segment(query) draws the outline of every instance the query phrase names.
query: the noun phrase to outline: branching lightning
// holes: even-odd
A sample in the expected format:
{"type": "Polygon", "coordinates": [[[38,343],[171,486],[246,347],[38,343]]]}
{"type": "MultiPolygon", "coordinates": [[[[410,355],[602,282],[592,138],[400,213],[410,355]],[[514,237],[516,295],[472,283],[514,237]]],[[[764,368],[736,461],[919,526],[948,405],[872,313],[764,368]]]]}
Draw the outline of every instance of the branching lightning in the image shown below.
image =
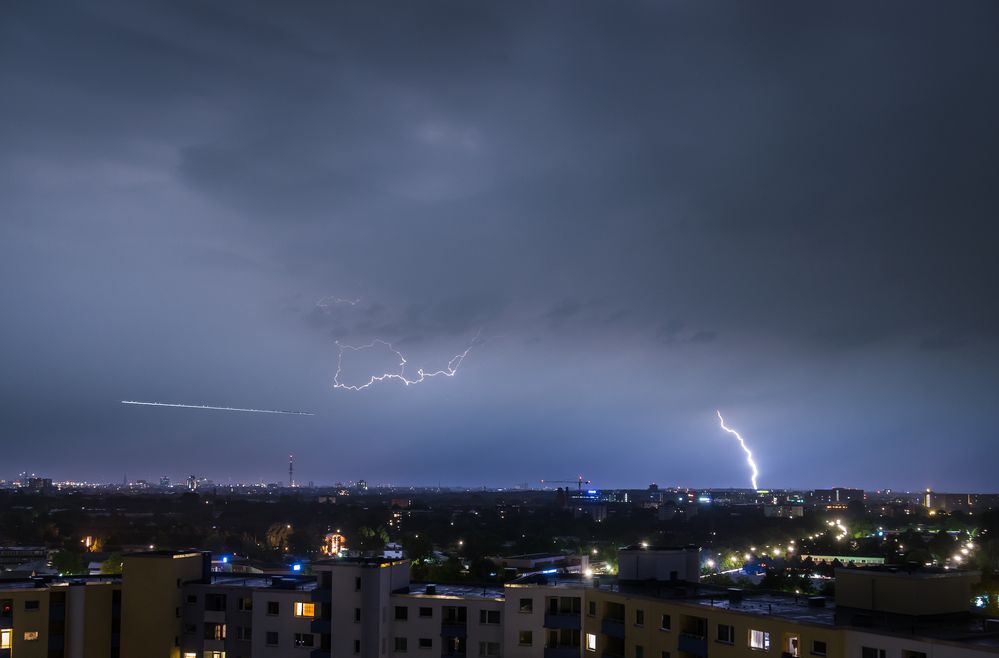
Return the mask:
{"type": "Polygon", "coordinates": [[[221,406],[201,405],[140,401],[122,400],[120,404],[129,405],[163,407],[226,411],[291,415],[314,416],[311,412],[283,410],[256,409],[252,408],[237,408],[221,406]]]}
{"type": "Polygon", "coordinates": [[[324,310],[337,305],[343,304],[351,306],[355,306],[360,303],[361,299],[359,298],[352,299],[336,297],[337,296],[328,296],[322,298],[316,302],[315,306],[324,309],[324,310]]]}
{"type": "Polygon", "coordinates": [[[333,388],[354,391],[363,390],[379,382],[390,380],[397,380],[408,386],[421,383],[427,379],[439,376],[454,377],[463,361],[478,342],[481,333],[480,329],[464,351],[452,357],[445,368],[430,372],[426,371],[422,368],[418,369],[415,378],[406,377],[406,368],[408,363],[404,355],[389,342],[379,339],[374,340],[364,345],[356,346],[346,345],[336,342],[338,348],[337,367],[333,380],[333,388]],[[365,383],[356,385],[346,384],[340,381],[342,370],[343,355],[347,351],[359,352],[370,349],[379,346],[386,348],[397,356],[399,360],[399,368],[397,372],[390,372],[371,376],[365,383]]]}
{"type": "Polygon", "coordinates": [[[758,489],[757,485],[758,469],[751,452],[742,436],[735,430],[727,427],[720,411],[716,411],[720,424],[721,428],[725,431],[735,436],[746,455],[747,462],[752,471],[751,478],[752,489],[758,489]]]}

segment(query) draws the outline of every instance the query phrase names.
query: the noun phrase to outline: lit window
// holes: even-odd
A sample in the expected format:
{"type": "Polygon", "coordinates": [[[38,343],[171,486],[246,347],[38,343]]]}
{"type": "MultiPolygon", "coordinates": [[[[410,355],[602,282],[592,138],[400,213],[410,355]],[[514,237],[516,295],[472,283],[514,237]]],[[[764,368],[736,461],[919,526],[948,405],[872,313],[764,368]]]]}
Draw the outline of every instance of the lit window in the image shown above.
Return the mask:
{"type": "Polygon", "coordinates": [[[750,630],[750,648],[756,650],[769,651],[770,645],[770,633],[765,631],[755,630],[750,630]]]}
{"type": "Polygon", "coordinates": [[[518,638],[518,642],[520,646],[531,646],[533,643],[533,632],[529,630],[525,631],[523,630],[519,631],[518,638]]]}
{"type": "Polygon", "coordinates": [[[586,650],[596,652],[596,643],[597,639],[595,634],[587,633],[586,636],[586,650]]]}
{"type": "Polygon", "coordinates": [[[183,654],[183,658],[197,658],[197,654],[194,652],[186,652],[183,654]]]}
{"type": "Polygon", "coordinates": [[[226,651],[205,651],[205,658],[226,658],[226,651]]]}
{"type": "Polygon", "coordinates": [[[0,649],[11,649],[12,635],[12,629],[0,629],[0,649]]]}
{"type": "Polygon", "coordinates": [[[315,618],[315,603],[298,602],[294,602],[294,616],[296,617],[315,618]]]}
{"type": "Polygon", "coordinates": [[[26,631],[23,636],[25,641],[37,641],[39,638],[39,631],[26,631]]]}

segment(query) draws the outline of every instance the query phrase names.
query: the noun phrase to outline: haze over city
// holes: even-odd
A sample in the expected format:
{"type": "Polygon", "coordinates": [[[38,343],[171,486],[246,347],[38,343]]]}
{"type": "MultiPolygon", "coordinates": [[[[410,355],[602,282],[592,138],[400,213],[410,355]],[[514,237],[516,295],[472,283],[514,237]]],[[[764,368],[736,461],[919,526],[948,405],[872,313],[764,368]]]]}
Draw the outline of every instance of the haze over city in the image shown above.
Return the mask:
{"type": "Polygon", "coordinates": [[[98,480],[196,474],[219,481],[279,481],[292,451],[299,481],[508,486],[584,475],[600,486],[750,487],[750,473],[740,445],[719,426],[718,410],[753,450],[761,487],[848,487],[993,491],[999,382],[996,303],[999,117],[999,5],[990,2],[770,3],[768,12],[746,3],[395,3],[348,3],[174,2],[64,2],[59,6],[14,0],[0,7],[0,385],[1,480],[26,470],[57,479],[98,480]],[[312,416],[124,405],[121,400],[301,412],[312,416]],[[403,358],[412,385],[391,377],[355,391],[373,377],[396,372],[403,358]]]}

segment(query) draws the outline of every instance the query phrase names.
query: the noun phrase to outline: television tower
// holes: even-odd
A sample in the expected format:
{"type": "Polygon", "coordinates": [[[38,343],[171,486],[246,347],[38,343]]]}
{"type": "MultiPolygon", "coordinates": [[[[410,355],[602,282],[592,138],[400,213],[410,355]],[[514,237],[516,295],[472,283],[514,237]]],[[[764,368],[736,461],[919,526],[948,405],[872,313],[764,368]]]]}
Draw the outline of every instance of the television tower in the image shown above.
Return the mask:
{"type": "Polygon", "coordinates": [[[293,470],[294,458],[293,454],[289,454],[289,463],[288,467],[289,479],[289,487],[293,488],[295,487],[295,483],[293,475],[293,470]]]}

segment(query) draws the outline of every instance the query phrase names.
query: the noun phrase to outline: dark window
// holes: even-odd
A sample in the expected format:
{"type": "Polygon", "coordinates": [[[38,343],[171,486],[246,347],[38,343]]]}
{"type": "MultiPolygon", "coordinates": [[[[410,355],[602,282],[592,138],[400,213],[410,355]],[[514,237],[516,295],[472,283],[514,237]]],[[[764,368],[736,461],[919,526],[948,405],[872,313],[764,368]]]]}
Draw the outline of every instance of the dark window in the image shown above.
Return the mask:
{"type": "Polygon", "coordinates": [[[730,644],[734,644],[735,633],[734,632],[734,626],[722,624],[719,624],[717,628],[717,641],[721,643],[730,644]]]}
{"type": "Polygon", "coordinates": [[[668,614],[663,614],[661,617],[660,629],[668,631],[671,630],[671,616],[668,614]]]}
{"type": "Polygon", "coordinates": [[[595,616],[596,614],[596,603],[595,601],[592,601],[588,602],[588,615],[591,616],[595,616]]]}
{"type": "Polygon", "coordinates": [[[354,622],[360,622],[361,620],[361,609],[359,608],[355,608],[354,611],[354,622]]]}
{"type": "Polygon", "coordinates": [[[395,620],[404,621],[408,619],[408,606],[395,606],[395,620]]]}
{"type": "Polygon", "coordinates": [[[433,645],[432,638],[419,638],[418,643],[419,648],[424,649],[431,649],[433,645]]]}
{"type": "Polygon", "coordinates": [[[314,636],[309,633],[295,633],[293,642],[295,647],[314,647],[314,636]]]}
{"type": "Polygon", "coordinates": [[[197,596],[195,595],[188,595],[186,600],[188,604],[196,604],[197,602],[197,596]]]}
{"type": "Polygon", "coordinates": [[[519,611],[522,613],[529,613],[533,611],[533,598],[521,598],[519,601],[519,611]]]}
{"type": "Polygon", "coordinates": [[[205,604],[204,609],[210,611],[226,611],[226,595],[209,593],[205,595],[205,604]]]}
{"type": "Polygon", "coordinates": [[[355,577],[355,591],[360,591],[361,589],[361,578],[359,577],[355,577]]]}
{"type": "Polygon", "coordinates": [[[666,651],[662,651],[661,654],[661,658],[671,658],[670,656],[670,652],[666,651]]]}
{"type": "Polygon", "coordinates": [[[635,624],[639,626],[644,625],[644,611],[639,609],[635,611],[635,624]]]}
{"type": "Polygon", "coordinates": [[[25,602],[24,609],[27,611],[38,610],[40,606],[39,600],[26,600],[25,602]]]}
{"type": "Polygon", "coordinates": [[[394,637],[394,650],[397,652],[406,652],[408,648],[407,645],[407,638],[403,637],[394,637]]]}
{"type": "Polygon", "coordinates": [[[635,650],[635,658],[644,658],[644,647],[641,645],[636,645],[635,650]]]}
{"type": "Polygon", "coordinates": [[[195,624],[184,624],[184,634],[192,635],[197,633],[197,628],[195,624]]]}
{"type": "Polygon", "coordinates": [[[814,640],[812,643],[812,647],[811,654],[818,656],[826,656],[827,652],[827,645],[825,641],[814,640]]]}
{"type": "Polygon", "coordinates": [[[518,636],[518,641],[519,645],[524,646],[531,646],[533,643],[533,633],[529,630],[524,631],[519,631],[518,636]]]}
{"type": "MultiPolygon", "coordinates": [[[[361,644],[360,640],[354,640],[353,644],[354,648],[354,653],[356,654],[360,654],[361,644]]],[[[359,578],[358,581],[360,580],[359,578]]]]}
{"type": "Polygon", "coordinates": [[[467,609],[463,606],[449,606],[443,608],[443,623],[448,624],[465,624],[467,621],[467,609]]]}
{"type": "Polygon", "coordinates": [[[279,641],[279,637],[278,632],[271,631],[267,631],[265,637],[265,641],[268,646],[276,646],[279,641]]]}
{"type": "Polygon", "coordinates": [[[252,610],[252,597],[240,597],[237,601],[237,607],[239,610],[248,611],[252,610]]]}
{"type": "Polygon", "coordinates": [[[886,654],[885,649],[875,648],[866,646],[862,648],[861,654],[862,658],[885,658],[886,654]]]}
{"type": "Polygon", "coordinates": [[[927,658],[927,653],[923,652],[911,650],[902,650],[902,658],[927,658]]]}
{"type": "Polygon", "coordinates": [[[279,602],[275,601],[267,601],[267,615],[278,615],[280,609],[279,602]]]}
{"type": "Polygon", "coordinates": [[[419,616],[423,618],[429,618],[433,616],[433,607],[419,607],[419,616]]]}
{"type": "Polygon", "coordinates": [[[500,624],[500,611],[496,610],[480,610],[480,624],[500,624]]]}

